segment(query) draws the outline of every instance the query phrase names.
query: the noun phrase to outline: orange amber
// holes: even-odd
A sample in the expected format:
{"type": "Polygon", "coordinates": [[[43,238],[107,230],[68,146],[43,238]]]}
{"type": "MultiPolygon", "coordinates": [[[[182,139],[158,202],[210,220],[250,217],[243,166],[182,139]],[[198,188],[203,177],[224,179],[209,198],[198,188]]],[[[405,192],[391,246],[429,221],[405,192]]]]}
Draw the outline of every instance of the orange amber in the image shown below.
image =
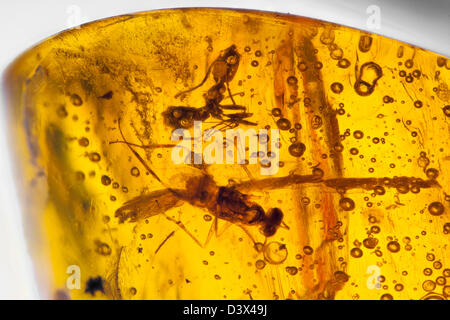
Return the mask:
{"type": "Polygon", "coordinates": [[[12,64],[5,75],[11,140],[29,247],[43,298],[157,299],[447,299],[450,293],[449,208],[449,175],[450,60],[429,51],[376,35],[321,21],[287,15],[253,11],[214,9],[178,9],[133,14],[98,21],[56,35],[27,51],[12,64]],[[172,130],[179,127],[194,133],[193,120],[203,120],[203,133],[207,128],[279,129],[279,138],[268,156],[279,156],[279,170],[271,176],[261,175],[261,167],[273,164],[247,161],[256,156],[247,150],[244,164],[175,164],[173,158],[172,130]]]}

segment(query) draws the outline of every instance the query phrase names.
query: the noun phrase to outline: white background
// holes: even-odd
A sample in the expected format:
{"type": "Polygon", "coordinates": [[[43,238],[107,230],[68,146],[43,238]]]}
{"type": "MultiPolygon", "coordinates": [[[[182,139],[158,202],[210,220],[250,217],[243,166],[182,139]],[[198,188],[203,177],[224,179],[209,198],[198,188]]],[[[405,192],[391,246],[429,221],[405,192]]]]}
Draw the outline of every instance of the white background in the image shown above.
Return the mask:
{"type": "MultiPolygon", "coordinates": [[[[0,65],[0,73],[20,53],[34,44],[77,23],[82,23],[120,14],[165,8],[184,7],[218,7],[247,8],[288,13],[316,18],[350,26],[360,29],[369,30],[371,26],[367,24],[370,14],[365,11],[373,4],[380,8],[380,29],[370,31],[417,45],[450,57],[450,0],[283,0],[269,1],[265,0],[233,1],[235,0],[206,1],[116,0],[44,0],[38,1],[15,0],[11,1],[1,0],[0,5],[0,30],[1,34],[0,65]]],[[[12,174],[5,133],[4,105],[0,104],[0,299],[34,299],[39,298],[33,278],[32,264],[27,254],[12,174]]]]}

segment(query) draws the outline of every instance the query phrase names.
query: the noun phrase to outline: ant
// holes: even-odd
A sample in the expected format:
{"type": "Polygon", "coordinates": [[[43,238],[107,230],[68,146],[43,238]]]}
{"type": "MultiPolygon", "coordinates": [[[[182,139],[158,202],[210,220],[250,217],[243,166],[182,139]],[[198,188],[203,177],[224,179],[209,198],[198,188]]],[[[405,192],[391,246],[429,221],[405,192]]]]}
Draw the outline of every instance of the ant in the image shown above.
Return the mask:
{"type": "Polygon", "coordinates": [[[246,107],[235,104],[233,96],[229,87],[229,83],[234,77],[238,69],[241,55],[237,51],[236,45],[233,44],[228,48],[222,51],[218,58],[210,65],[203,80],[197,86],[181,92],[175,95],[175,99],[202,86],[212,73],[215,83],[204,95],[205,102],[205,106],[199,108],[184,106],[171,106],[163,113],[166,123],[173,128],[182,128],[187,129],[193,126],[194,121],[204,121],[210,117],[215,118],[222,121],[217,126],[223,124],[227,127],[236,128],[239,124],[256,125],[256,123],[245,120],[254,114],[246,112],[246,107]],[[223,105],[219,103],[225,98],[224,94],[227,89],[232,105],[223,105]],[[225,114],[223,110],[240,110],[240,112],[225,114]]]}

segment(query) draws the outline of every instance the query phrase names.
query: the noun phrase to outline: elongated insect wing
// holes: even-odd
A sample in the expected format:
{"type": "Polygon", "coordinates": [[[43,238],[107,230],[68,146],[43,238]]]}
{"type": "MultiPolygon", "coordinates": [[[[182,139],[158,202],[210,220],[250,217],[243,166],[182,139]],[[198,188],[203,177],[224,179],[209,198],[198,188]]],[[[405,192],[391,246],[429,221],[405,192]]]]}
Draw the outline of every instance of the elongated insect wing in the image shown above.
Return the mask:
{"type": "Polygon", "coordinates": [[[159,190],[146,194],[138,196],[124,203],[123,206],[116,210],[115,215],[119,220],[119,224],[128,220],[130,222],[136,222],[164,212],[174,207],[181,205],[183,201],[176,197],[170,190],[164,189],[166,190],[159,190]]]}
{"type": "Polygon", "coordinates": [[[257,180],[253,179],[254,180],[245,181],[235,185],[235,188],[241,192],[253,190],[267,190],[283,188],[293,185],[297,184],[318,183],[322,183],[321,177],[313,175],[290,175],[283,177],[274,177],[261,179],[257,180]]]}

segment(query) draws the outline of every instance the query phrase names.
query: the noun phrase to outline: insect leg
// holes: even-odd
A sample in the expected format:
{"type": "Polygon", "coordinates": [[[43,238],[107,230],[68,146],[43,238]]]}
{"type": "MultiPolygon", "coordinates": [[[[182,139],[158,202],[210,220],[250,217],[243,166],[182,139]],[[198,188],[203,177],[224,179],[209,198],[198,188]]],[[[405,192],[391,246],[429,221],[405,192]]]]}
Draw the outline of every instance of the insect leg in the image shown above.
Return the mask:
{"type": "Polygon", "coordinates": [[[226,84],[228,93],[231,100],[234,106],[236,104],[235,102],[229,86],[228,75],[227,78],[226,84]]]}
{"type": "MultiPolygon", "coordinates": [[[[213,223],[212,223],[210,228],[206,239],[204,244],[205,248],[206,246],[210,241],[212,237],[213,234],[215,233],[217,237],[219,237],[218,226],[218,219],[219,218],[215,217],[213,223]]],[[[223,229],[221,233],[223,233],[224,230],[223,229]]],[[[230,223],[228,222],[227,222],[228,224],[230,223]]],[[[226,224],[225,226],[227,226],[226,224]]]]}
{"type": "Polygon", "coordinates": [[[217,237],[218,237],[222,236],[229,227],[233,225],[231,222],[227,221],[225,221],[225,223],[221,230],[216,232],[217,237]]]}
{"type": "Polygon", "coordinates": [[[205,83],[209,76],[211,72],[212,68],[216,61],[214,61],[209,67],[204,78],[201,82],[201,83],[196,86],[193,87],[187,90],[183,91],[180,92],[175,95],[175,98],[177,98],[181,95],[192,91],[200,87],[205,83]]]}
{"type": "Polygon", "coordinates": [[[173,144],[160,144],[144,145],[140,145],[132,143],[126,141],[116,140],[117,141],[112,141],[108,143],[111,144],[122,143],[127,144],[136,147],[146,149],[167,148],[177,147],[179,145],[173,144]]]}
{"type": "Polygon", "coordinates": [[[162,214],[170,221],[174,223],[185,232],[202,248],[204,248],[204,244],[203,246],[198,239],[188,230],[182,222],[171,217],[164,213],[162,214]]]}
{"type": "Polygon", "coordinates": [[[246,125],[255,126],[257,125],[257,123],[248,121],[246,120],[239,120],[239,122],[246,125]]]}
{"type": "MultiPolygon", "coordinates": [[[[224,125],[228,120],[221,119],[223,120],[219,122],[210,128],[211,129],[213,129],[220,126],[224,125]]],[[[225,125],[225,126],[218,129],[220,131],[221,131],[227,128],[230,125],[225,125]]]]}
{"type": "Polygon", "coordinates": [[[225,120],[223,121],[231,122],[236,128],[239,124],[252,125],[257,125],[257,123],[246,120],[244,119],[250,117],[254,114],[251,113],[243,112],[240,113],[226,114],[223,115],[230,119],[225,120]]]}
{"type": "Polygon", "coordinates": [[[229,110],[246,110],[246,107],[240,105],[232,104],[230,105],[220,105],[221,108],[229,110]]]}
{"type": "Polygon", "coordinates": [[[251,234],[244,226],[240,225],[238,225],[247,235],[253,243],[253,247],[255,247],[256,243],[256,242],[251,234]]]}
{"type": "MultiPolygon", "coordinates": [[[[244,94],[244,92],[238,92],[231,95],[234,97],[235,96],[243,96],[244,94]]],[[[231,96],[228,96],[224,97],[224,99],[229,99],[230,97],[231,96]]]]}
{"type": "Polygon", "coordinates": [[[223,235],[223,234],[232,224],[231,222],[227,221],[225,221],[225,223],[221,230],[219,232],[218,229],[218,219],[216,216],[215,219],[212,224],[208,233],[207,239],[206,239],[204,244],[205,248],[206,246],[209,242],[211,239],[213,234],[215,233],[217,238],[218,238],[223,235]]]}
{"type": "MultiPolygon", "coordinates": [[[[187,149],[186,147],[178,145],[179,144],[160,144],[144,145],[140,145],[132,143],[126,141],[116,140],[117,141],[113,141],[109,142],[109,144],[113,144],[120,143],[131,145],[131,146],[143,149],[148,149],[167,148],[182,148],[187,149]]],[[[194,140],[194,138],[192,138],[190,139],[194,140]]]]}
{"type": "Polygon", "coordinates": [[[175,195],[181,198],[182,198],[182,195],[178,192],[174,190],[162,181],[158,176],[149,166],[139,154],[136,150],[134,150],[132,146],[127,142],[123,134],[120,123],[121,119],[119,117],[118,122],[118,127],[123,140],[131,151],[152,176],[163,185],[171,192],[175,195]]]}
{"type": "Polygon", "coordinates": [[[211,239],[214,232],[215,231],[217,235],[217,217],[215,217],[213,222],[210,228],[206,239],[204,244],[205,248],[206,246],[209,242],[211,239]]]}
{"type": "Polygon", "coordinates": [[[284,228],[288,230],[290,230],[290,228],[283,220],[280,225],[280,227],[284,228]]]}

